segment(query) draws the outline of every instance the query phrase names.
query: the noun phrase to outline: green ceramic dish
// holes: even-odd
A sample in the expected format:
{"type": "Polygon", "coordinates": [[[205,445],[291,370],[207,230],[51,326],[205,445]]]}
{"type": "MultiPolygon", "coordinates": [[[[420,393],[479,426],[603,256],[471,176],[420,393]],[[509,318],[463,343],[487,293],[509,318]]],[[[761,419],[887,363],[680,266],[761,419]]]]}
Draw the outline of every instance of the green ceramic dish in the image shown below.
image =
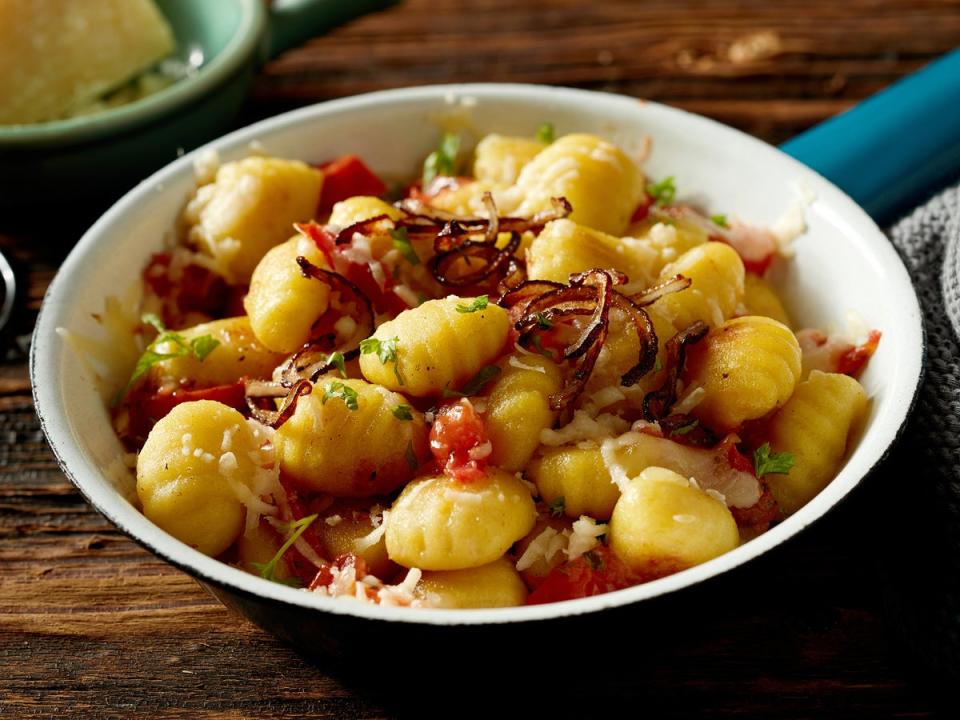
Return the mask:
{"type": "Polygon", "coordinates": [[[177,40],[177,56],[198,70],[164,89],[130,104],[92,115],[39,124],[0,126],[0,212],[17,215],[41,207],[98,208],[182,153],[226,131],[242,103],[254,70],[264,59],[352,17],[388,4],[391,0],[277,0],[269,12],[262,0],[219,0],[210,3],[193,0],[158,0],[158,5],[171,24],[177,40]]]}

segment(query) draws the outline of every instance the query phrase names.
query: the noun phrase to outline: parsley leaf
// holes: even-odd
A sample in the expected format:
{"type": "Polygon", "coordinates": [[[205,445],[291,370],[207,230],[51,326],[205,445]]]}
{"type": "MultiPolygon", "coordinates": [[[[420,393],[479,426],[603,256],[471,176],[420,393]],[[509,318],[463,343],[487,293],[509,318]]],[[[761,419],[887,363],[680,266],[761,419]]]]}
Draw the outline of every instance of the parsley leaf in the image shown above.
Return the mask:
{"type": "Polygon", "coordinates": [[[413,449],[412,441],[408,441],[405,453],[405,458],[411,470],[416,470],[419,465],[419,461],[413,449]]]}
{"type": "Polygon", "coordinates": [[[398,419],[406,421],[412,421],[412,416],[411,407],[405,404],[401,404],[394,407],[392,410],[393,415],[398,419]]]}
{"type": "Polygon", "coordinates": [[[262,578],[269,580],[280,582],[286,582],[276,577],[276,568],[278,563],[286,552],[312,523],[317,519],[318,515],[314,514],[302,518],[294,522],[288,524],[286,532],[291,533],[287,539],[279,549],[272,559],[266,563],[252,563],[252,566],[259,571],[262,578]]]}
{"type": "Polygon", "coordinates": [[[699,422],[697,419],[693,419],[692,421],[676,428],[669,432],[670,437],[686,435],[695,429],[699,426],[699,422]]]}
{"type": "Polygon", "coordinates": [[[663,368],[663,364],[661,359],[658,355],[655,360],[654,369],[656,372],[660,372],[663,368]]]}
{"type": "Polygon", "coordinates": [[[657,206],[662,206],[670,204],[674,199],[676,192],[673,176],[670,176],[656,183],[649,183],[646,187],[647,194],[651,196],[657,206]]]}
{"type": "Polygon", "coordinates": [[[210,335],[204,335],[194,338],[190,342],[190,350],[195,357],[202,362],[220,343],[210,335]]]}
{"type": "Polygon", "coordinates": [[[553,323],[549,317],[543,312],[537,312],[535,315],[537,322],[539,328],[544,329],[550,329],[553,327],[553,323]]]}
{"type": "Polygon", "coordinates": [[[539,354],[547,358],[552,360],[553,358],[552,354],[547,350],[543,347],[541,337],[535,333],[532,337],[532,343],[539,354]]]}
{"type": "Polygon", "coordinates": [[[772,452],[769,443],[765,443],[754,451],[753,456],[756,476],[759,478],[771,473],[784,474],[789,473],[795,463],[795,457],[793,453],[787,452],[778,453],[772,452]]]}
{"type": "Polygon", "coordinates": [[[456,307],[457,312],[464,314],[476,312],[485,309],[488,305],[489,299],[488,295],[479,295],[470,305],[458,304],[456,307]]]}
{"type": "Polygon", "coordinates": [[[475,395],[491,380],[500,375],[502,371],[500,367],[496,365],[485,365],[464,385],[460,391],[453,390],[447,387],[444,388],[442,395],[447,398],[454,397],[467,397],[475,395]]]}
{"type": "Polygon", "coordinates": [[[393,247],[398,250],[411,265],[415,266],[420,263],[420,259],[409,238],[408,233],[406,228],[400,228],[398,229],[391,229],[389,233],[393,241],[393,247]]]}
{"type": "Polygon", "coordinates": [[[723,228],[727,228],[729,227],[726,215],[722,214],[715,214],[710,217],[710,220],[715,224],[723,228]]]}
{"type": "Polygon", "coordinates": [[[444,133],[439,148],[428,155],[423,166],[422,181],[424,188],[438,176],[455,176],[456,162],[461,142],[459,135],[450,133],[444,133]]]}
{"type": "Polygon", "coordinates": [[[559,496],[553,500],[548,504],[549,510],[552,517],[558,518],[563,516],[565,511],[565,496],[559,496]]]}
{"type": "Polygon", "coordinates": [[[540,142],[547,144],[553,143],[555,139],[555,129],[552,123],[548,122],[545,122],[538,126],[535,135],[535,139],[540,142]]]}
{"type": "Polygon", "coordinates": [[[341,352],[337,351],[330,354],[326,359],[326,363],[335,366],[342,378],[347,378],[344,355],[341,352]]]}
{"type": "Polygon", "coordinates": [[[125,386],[114,399],[114,404],[119,403],[129,389],[157,363],[169,359],[191,355],[201,362],[221,343],[209,334],[199,336],[188,340],[180,333],[167,330],[161,319],[154,313],[146,313],[141,318],[142,322],[155,328],[158,334],[138,359],[130,378],[125,386]],[[158,350],[161,346],[165,346],[163,351],[158,350]]]}
{"type": "Polygon", "coordinates": [[[390,362],[394,363],[394,371],[397,381],[401,385],[405,385],[405,381],[400,371],[398,361],[398,347],[399,337],[395,337],[385,340],[381,340],[374,337],[368,338],[362,341],[359,346],[361,354],[376,354],[381,363],[386,364],[390,362]]]}
{"type": "Polygon", "coordinates": [[[322,400],[322,405],[332,398],[339,398],[343,400],[348,409],[352,411],[358,410],[358,395],[357,391],[341,382],[337,381],[329,383],[325,387],[324,394],[322,400]]]}

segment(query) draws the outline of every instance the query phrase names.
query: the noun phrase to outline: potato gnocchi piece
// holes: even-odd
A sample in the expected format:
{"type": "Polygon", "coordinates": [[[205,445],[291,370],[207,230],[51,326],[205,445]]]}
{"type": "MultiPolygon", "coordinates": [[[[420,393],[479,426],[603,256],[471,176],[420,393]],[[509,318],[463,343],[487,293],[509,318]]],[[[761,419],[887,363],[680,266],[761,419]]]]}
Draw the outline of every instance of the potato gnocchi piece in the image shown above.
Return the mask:
{"type": "Polygon", "coordinates": [[[551,221],[532,242],[527,252],[528,276],[532,279],[540,279],[566,283],[572,273],[579,273],[593,268],[616,269],[628,275],[630,280],[645,285],[652,284],[654,275],[649,272],[652,252],[639,241],[628,238],[622,239],[574,222],[568,219],[551,221]]]}
{"type": "Polygon", "coordinates": [[[383,215],[394,221],[398,220],[404,215],[401,211],[377,197],[373,196],[355,196],[343,200],[334,204],[328,223],[335,228],[342,229],[359,222],[383,215]]]}
{"type": "Polygon", "coordinates": [[[764,278],[753,273],[747,273],[745,276],[743,304],[746,309],[748,315],[757,315],[769,317],[781,323],[789,328],[793,328],[790,318],[778,295],[764,278]]]}
{"type": "Polygon", "coordinates": [[[496,358],[504,349],[511,324],[506,311],[490,302],[484,309],[468,312],[457,308],[469,308],[476,299],[451,296],[445,299],[428,301],[418,307],[401,312],[395,319],[381,324],[372,337],[375,342],[360,358],[361,370],[366,380],[417,397],[440,395],[445,388],[455,389],[496,358]]]}
{"type": "Polygon", "coordinates": [[[586,515],[598,520],[609,520],[621,492],[613,481],[598,447],[581,448],[565,446],[547,450],[530,464],[526,472],[537,487],[542,499],[551,506],[561,507],[568,517],[575,518],[586,515]]]}
{"type": "Polygon", "coordinates": [[[220,167],[213,183],[199,187],[185,210],[184,218],[189,226],[188,238],[203,252],[213,258],[221,272],[233,284],[247,281],[264,254],[272,247],[290,237],[292,223],[312,220],[318,204],[323,180],[322,173],[302,162],[264,157],[251,157],[240,161],[227,163],[220,167]]]}
{"type": "Polygon", "coordinates": [[[631,216],[644,194],[644,176],[634,161],[615,145],[595,135],[583,134],[569,134],[558,139],[538,154],[521,170],[514,189],[523,199],[515,214],[526,217],[551,208],[551,197],[565,197],[572,206],[571,221],[611,235],[620,235],[627,229],[631,216]]]}
{"type": "Polygon", "coordinates": [[[649,467],[631,481],[614,507],[609,528],[610,547],[616,555],[635,571],[653,575],[669,574],[707,561],[737,547],[739,543],[739,532],[733,516],[724,503],[712,497],[683,476],[665,468],[649,467]]]}
{"type": "MultiPolygon", "coordinates": [[[[270,562],[281,548],[282,542],[278,534],[261,522],[251,530],[241,533],[236,542],[237,560],[241,568],[253,574],[260,575],[263,566],[270,562]]],[[[281,581],[287,580],[293,577],[285,558],[276,564],[273,574],[274,578],[281,581]]]]}
{"type": "Polygon", "coordinates": [[[741,259],[730,246],[719,242],[708,242],[691,249],[663,268],[658,282],[664,282],[679,274],[691,280],[691,286],[684,290],[666,296],[657,301],[657,307],[672,320],[676,330],[680,331],[699,320],[713,327],[717,327],[734,314],[743,299],[745,270],[741,259]]]}
{"type": "Polygon", "coordinates": [[[363,510],[335,507],[317,520],[313,527],[323,550],[323,557],[333,560],[343,555],[352,554],[362,558],[367,564],[370,573],[382,579],[390,577],[398,567],[388,557],[384,539],[374,526],[372,513],[363,510]]]}
{"type": "MultiPolygon", "coordinates": [[[[502,185],[486,180],[479,180],[472,181],[462,181],[441,190],[429,198],[429,204],[433,207],[461,217],[485,217],[489,214],[483,199],[485,193],[490,192],[499,196],[506,188],[502,185]]],[[[504,212],[510,207],[501,203],[497,205],[499,211],[504,212]]]]}
{"type": "Polygon", "coordinates": [[[523,606],[527,596],[526,586],[508,559],[502,558],[491,563],[477,567],[458,570],[424,572],[414,592],[428,608],[485,608],[523,606]]]}
{"type": "MultiPolygon", "coordinates": [[[[233,383],[242,378],[264,379],[270,377],[275,367],[282,362],[284,356],[271,350],[260,343],[254,333],[247,317],[243,316],[207,322],[179,332],[188,341],[207,334],[220,343],[201,361],[191,354],[168,359],[156,363],[151,369],[151,377],[158,386],[174,383],[208,387],[233,383]]],[[[160,353],[174,351],[173,346],[160,342],[154,349],[160,353]]]]}
{"type": "Polygon", "coordinates": [[[260,444],[244,417],[236,410],[216,402],[203,400],[184,403],[175,407],[153,427],[137,459],[137,494],[146,517],[174,537],[210,556],[218,555],[227,549],[242,532],[245,514],[242,496],[249,492],[259,468],[260,444]]]}
{"type": "Polygon", "coordinates": [[[664,219],[658,216],[651,216],[630,226],[627,235],[644,243],[656,253],[650,260],[650,272],[655,276],[660,273],[665,265],[676,260],[682,255],[692,249],[708,242],[708,233],[698,224],[684,217],[664,219]]]}
{"type": "Polygon", "coordinates": [[[319,268],[328,268],[325,258],[313,242],[299,235],[268,251],[254,270],[249,289],[244,301],[251,328],[259,341],[267,348],[279,353],[293,353],[311,338],[313,325],[328,308],[330,290],[326,284],[304,276],[296,258],[302,256],[319,268]]]}
{"type": "Polygon", "coordinates": [[[539,435],[543,429],[551,427],[556,418],[556,413],[550,408],[549,396],[559,391],[563,382],[558,366],[544,357],[529,355],[518,356],[512,355],[505,361],[501,361],[502,373],[493,384],[486,399],[486,409],[484,415],[484,424],[492,446],[489,463],[508,471],[522,470],[527,464],[539,445],[539,435]]]}
{"type": "Polygon", "coordinates": [[[761,316],[745,316],[730,320],[710,332],[704,340],[691,348],[685,375],[688,387],[701,387],[704,392],[702,399],[692,411],[693,415],[715,430],[734,430],[746,421],[761,418],[787,402],[800,379],[801,353],[798,341],[789,329],[777,321],[761,316]]]}
{"type": "Polygon", "coordinates": [[[406,486],[391,508],[386,530],[386,545],[389,557],[400,565],[428,570],[455,570],[478,567],[500,558],[513,543],[527,534],[535,522],[536,514],[535,505],[526,486],[512,474],[491,468],[483,481],[462,483],[445,476],[432,476],[419,479],[406,486]]]}
{"type": "Polygon", "coordinates": [[[526,165],[548,145],[543,142],[530,138],[488,134],[476,146],[473,170],[474,176],[478,181],[488,181],[495,184],[507,186],[515,183],[522,169],[526,165]]]}
{"type": "Polygon", "coordinates": [[[765,425],[758,437],[768,440],[773,452],[791,452],[796,462],[788,474],[773,474],[766,476],[770,488],[782,511],[787,515],[794,513],[821,491],[841,468],[850,440],[865,415],[868,405],[868,399],[865,391],[858,381],[846,375],[813,371],[808,379],[798,385],[792,397],[765,425]]]}
{"type": "Polygon", "coordinates": [[[358,379],[344,379],[332,374],[319,378],[310,394],[300,397],[293,416],[278,429],[276,436],[277,456],[282,470],[302,489],[342,497],[365,497],[389,493],[414,477],[417,467],[429,454],[427,443],[428,431],[421,413],[411,408],[403,396],[358,379]],[[406,420],[399,416],[408,413],[411,419],[406,420]],[[395,413],[402,406],[405,412],[395,413]]]}

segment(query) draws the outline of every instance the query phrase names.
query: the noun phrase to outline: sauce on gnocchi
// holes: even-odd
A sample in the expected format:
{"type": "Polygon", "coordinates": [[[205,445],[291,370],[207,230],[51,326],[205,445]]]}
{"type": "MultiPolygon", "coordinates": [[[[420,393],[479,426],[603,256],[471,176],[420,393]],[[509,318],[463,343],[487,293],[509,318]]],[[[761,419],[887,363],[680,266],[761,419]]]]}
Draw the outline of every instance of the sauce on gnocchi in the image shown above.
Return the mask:
{"type": "Polygon", "coordinates": [[[467,154],[458,135],[445,135],[418,180],[394,192],[361,159],[351,155],[316,166],[267,156],[220,164],[207,160],[184,212],[179,241],[146,267],[141,359],[112,406],[115,430],[136,455],[137,492],[144,514],[164,530],[200,551],[268,579],[330,596],[391,605],[446,608],[498,607],[559,601],[622,589],[703,563],[748,541],[808,502],[840,469],[870,402],[857,377],[880,341],[877,331],[858,341],[795,326],[768,277],[771,267],[790,261],[774,233],[682,202],[670,178],[651,181],[637,161],[611,142],[592,134],[555,135],[548,124],[526,137],[487,135],[467,154]]]}

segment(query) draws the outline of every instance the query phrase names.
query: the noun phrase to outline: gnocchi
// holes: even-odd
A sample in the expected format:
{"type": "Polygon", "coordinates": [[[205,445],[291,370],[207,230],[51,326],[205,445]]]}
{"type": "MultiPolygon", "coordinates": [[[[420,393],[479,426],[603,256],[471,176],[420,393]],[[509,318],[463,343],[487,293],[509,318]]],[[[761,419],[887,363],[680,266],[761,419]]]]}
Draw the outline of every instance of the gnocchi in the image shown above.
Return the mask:
{"type": "Polygon", "coordinates": [[[677,199],[672,177],[649,181],[636,161],[606,138],[584,133],[555,136],[549,123],[528,136],[487,135],[468,153],[458,136],[446,136],[424,164],[424,174],[397,197],[375,197],[380,180],[343,194],[345,166],[357,177],[377,178],[356,158],[317,166],[262,156],[225,164],[194,191],[184,211],[180,246],[148,267],[141,356],[112,408],[117,435],[137,454],[137,495],[145,516],[182,542],[253,574],[326,596],[417,608],[494,608],[565,600],[636,585],[704,563],[755,537],[807,503],[841,470],[869,407],[868,393],[856,378],[881,339],[875,330],[861,346],[795,325],[767,268],[789,262],[771,241],[765,258],[739,244],[764,232],[677,199]],[[342,200],[317,205],[326,181],[342,200]]]}

